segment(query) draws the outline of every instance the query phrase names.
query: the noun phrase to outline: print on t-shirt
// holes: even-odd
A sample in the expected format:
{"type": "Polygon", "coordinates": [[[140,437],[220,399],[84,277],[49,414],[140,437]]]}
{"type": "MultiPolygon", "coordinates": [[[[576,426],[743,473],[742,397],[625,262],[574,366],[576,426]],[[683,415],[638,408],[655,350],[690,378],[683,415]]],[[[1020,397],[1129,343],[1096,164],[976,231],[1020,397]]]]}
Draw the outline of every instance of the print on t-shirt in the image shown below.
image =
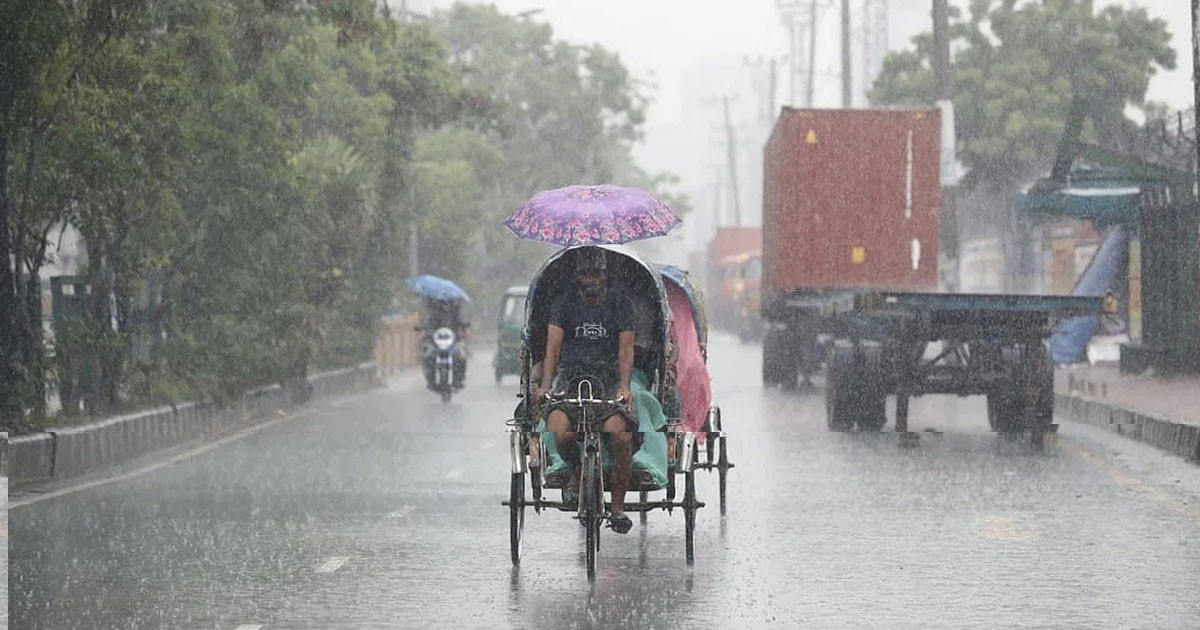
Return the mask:
{"type": "Polygon", "coordinates": [[[594,341],[608,338],[607,328],[600,322],[587,322],[580,325],[575,328],[575,334],[576,338],[582,338],[594,341]]]}

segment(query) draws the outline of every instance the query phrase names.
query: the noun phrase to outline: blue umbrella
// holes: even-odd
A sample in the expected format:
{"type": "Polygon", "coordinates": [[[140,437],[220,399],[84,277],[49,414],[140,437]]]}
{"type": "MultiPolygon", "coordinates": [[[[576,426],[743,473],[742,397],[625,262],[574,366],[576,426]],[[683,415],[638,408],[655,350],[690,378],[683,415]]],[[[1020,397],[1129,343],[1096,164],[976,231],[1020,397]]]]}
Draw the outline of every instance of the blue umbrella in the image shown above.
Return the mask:
{"type": "Polygon", "coordinates": [[[449,301],[460,300],[470,301],[469,295],[454,282],[433,275],[418,275],[407,280],[408,287],[419,294],[432,299],[449,301]]]}

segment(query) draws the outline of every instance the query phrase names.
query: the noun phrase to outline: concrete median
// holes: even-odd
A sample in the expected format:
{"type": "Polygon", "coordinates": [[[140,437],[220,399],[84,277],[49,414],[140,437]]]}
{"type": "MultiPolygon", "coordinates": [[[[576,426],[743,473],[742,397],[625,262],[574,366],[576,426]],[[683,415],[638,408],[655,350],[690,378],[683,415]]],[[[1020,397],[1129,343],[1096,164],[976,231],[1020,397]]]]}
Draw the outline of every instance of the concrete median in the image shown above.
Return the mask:
{"type": "Polygon", "coordinates": [[[1171,420],[1150,414],[1132,411],[1109,403],[1068,395],[1056,395],[1056,418],[1076,423],[1098,426],[1200,464],[1200,426],[1171,420]]]}
{"type": "MultiPolygon", "coordinates": [[[[30,482],[67,478],[91,472],[211,434],[224,427],[250,419],[275,417],[279,411],[292,407],[283,388],[276,385],[248,392],[232,405],[224,407],[209,403],[193,402],[132,413],[77,426],[48,430],[41,433],[11,439],[7,454],[10,484],[16,486],[30,482]]],[[[379,384],[378,370],[374,363],[365,363],[352,367],[314,375],[309,380],[313,387],[313,397],[320,397],[362,391],[379,384]]]]}

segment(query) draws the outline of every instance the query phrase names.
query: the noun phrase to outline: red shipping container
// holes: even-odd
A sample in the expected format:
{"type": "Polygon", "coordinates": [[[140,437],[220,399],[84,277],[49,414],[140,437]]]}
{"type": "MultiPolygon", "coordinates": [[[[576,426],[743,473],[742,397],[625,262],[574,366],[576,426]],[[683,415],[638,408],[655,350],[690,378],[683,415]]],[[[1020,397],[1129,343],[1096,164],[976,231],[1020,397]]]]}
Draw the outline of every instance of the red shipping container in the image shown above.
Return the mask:
{"type": "Polygon", "coordinates": [[[940,114],[939,110],[821,110],[784,108],[764,151],[763,256],[765,290],[773,295],[801,288],[846,287],[895,290],[933,291],[938,285],[938,219],[940,203],[940,114]]]}
{"type": "Polygon", "coordinates": [[[718,227],[716,232],[708,247],[709,266],[715,266],[723,259],[733,255],[761,250],[763,240],[761,227],[756,226],[750,227],[718,227]]]}

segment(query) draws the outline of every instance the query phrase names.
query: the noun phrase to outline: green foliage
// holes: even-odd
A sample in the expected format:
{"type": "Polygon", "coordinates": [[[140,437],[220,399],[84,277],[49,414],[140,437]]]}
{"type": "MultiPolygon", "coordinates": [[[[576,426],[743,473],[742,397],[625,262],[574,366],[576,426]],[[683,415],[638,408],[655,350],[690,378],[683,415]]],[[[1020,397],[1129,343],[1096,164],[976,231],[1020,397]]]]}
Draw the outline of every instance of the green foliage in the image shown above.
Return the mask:
{"type": "MultiPolygon", "coordinates": [[[[1125,116],[1127,106],[1146,107],[1145,96],[1150,78],[1160,69],[1174,69],[1175,53],[1170,47],[1166,22],[1150,18],[1144,8],[1108,7],[1096,12],[1090,0],[1061,0],[1020,3],[1010,0],[974,0],[967,15],[955,12],[951,26],[954,98],[960,157],[970,171],[967,184],[1009,188],[1026,179],[1053,159],[1056,145],[1062,133],[1073,93],[1083,95],[1093,125],[1086,131],[1092,139],[1120,132],[1132,124],[1125,116]]],[[[914,48],[889,55],[869,97],[873,103],[884,105],[927,105],[933,101],[933,79],[930,63],[932,36],[924,34],[914,38],[914,48]]]]}
{"type": "MultiPolygon", "coordinates": [[[[687,210],[686,198],[670,193],[676,181],[671,175],[649,175],[635,165],[630,148],[641,136],[647,102],[643,85],[634,79],[615,53],[597,45],[579,46],[556,39],[549,25],[499,13],[494,7],[459,4],[435,17],[432,27],[447,43],[450,65],[462,75],[465,87],[488,95],[485,124],[437,132],[419,142],[415,206],[425,208],[421,268],[462,280],[476,300],[477,320],[494,322],[496,300],[507,286],[525,283],[549,250],[545,245],[517,241],[499,223],[525,200],[539,191],[575,184],[609,183],[641,187],[656,193],[681,213],[687,210]],[[476,256],[460,256],[457,252],[477,252],[476,256]]],[[[479,123],[477,118],[466,118],[465,123],[479,123]]]]}
{"type": "MultiPolygon", "coordinates": [[[[81,398],[90,414],[187,395],[230,399],[251,386],[300,382],[311,368],[348,365],[368,358],[380,316],[412,300],[403,288],[410,224],[420,228],[422,270],[461,279],[489,310],[494,292],[526,278],[546,248],[518,241],[498,226],[503,217],[536,191],[574,183],[614,182],[655,188],[672,184],[668,176],[650,176],[633,165],[629,147],[639,138],[646,102],[640,87],[612,52],[558,42],[548,27],[483,8],[459,6],[423,27],[389,20],[372,0],[242,2],[237,0],[100,0],[45,4],[15,0],[0,7],[0,252],[14,255],[18,274],[37,276],[53,231],[66,222],[79,229],[87,244],[90,297],[86,317],[63,328],[53,348],[61,392],[72,410],[81,398]]],[[[36,324],[27,317],[23,330],[0,341],[22,347],[19,361],[4,363],[1,414],[15,428],[41,398],[46,362],[36,324]],[[14,370],[23,370],[23,385],[10,387],[14,370]]],[[[24,303],[38,300],[36,282],[22,284],[9,268],[1,287],[24,303]]],[[[12,309],[4,311],[1,323],[18,319],[12,309]]]]}

